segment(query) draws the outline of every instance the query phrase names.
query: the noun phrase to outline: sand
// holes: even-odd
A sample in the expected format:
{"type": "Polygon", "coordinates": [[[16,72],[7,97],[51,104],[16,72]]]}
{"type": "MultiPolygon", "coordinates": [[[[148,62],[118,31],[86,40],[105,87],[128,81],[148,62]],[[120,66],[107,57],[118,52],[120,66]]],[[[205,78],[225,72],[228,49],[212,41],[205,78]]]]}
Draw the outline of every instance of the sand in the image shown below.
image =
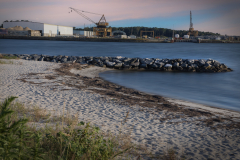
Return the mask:
{"type": "MultiPolygon", "coordinates": [[[[105,95],[101,92],[109,88],[98,88],[95,86],[90,86],[86,85],[87,77],[91,79],[99,75],[97,73],[103,71],[103,68],[87,68],[79,70],[72,69],[70,74],[62,75],[54,70],[61,66],[55,63],[34,61],[18,60],[12,60],[15,64],[0,64],[0,102],[9,96],[18,96],[17,101],[28,104],[34,104],[51,112],[57,113],[61,114],[64,107],[66,114],[67,110],[74,116],[79,110],[79,121],[88,121],[98,126],[105,131],[110,131],[117,134],[120,130],[131,135],[133,143],[146,145],[148,150],[155,154],[161,154],[169,148],[173,148],[179,155],[183,154],[186,159],[240,159],[240,136],[238,127],[226,128],[228,127],[217,127],[217,125],[226,124],[230,124],[230,121],[210,121],[214,124],[206,122],[209,119],[214,119],[214,117],[231,118],[231,121],[238,123],[240,116],[239,112],[229,111],[225,110],[179,100],[170,99],[166,99],[169,103],[173,103],[183,107],[196,109],[209,112],[212,116],[201,115],[203,116],[190,116],[185,114],[167,110],[160,110],[155,107],[145,107],[140,103],[124,103],[124,101],[119,101],[111,95],[105,95]],[[127,123],[122,124],[128,111],[127,123]]],[[[129,97],[133,97],[130,93],[129,97]]]]}

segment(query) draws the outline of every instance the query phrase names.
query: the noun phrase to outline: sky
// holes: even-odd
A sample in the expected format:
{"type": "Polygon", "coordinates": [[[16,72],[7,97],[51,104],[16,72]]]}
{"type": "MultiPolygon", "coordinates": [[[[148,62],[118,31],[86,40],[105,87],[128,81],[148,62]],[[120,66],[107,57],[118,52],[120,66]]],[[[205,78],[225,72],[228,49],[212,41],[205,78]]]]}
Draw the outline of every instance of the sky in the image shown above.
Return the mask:
{"type": "Polygon", "coordinates": [[[0,25],[6,20],[27,20],[51,24],[70,26],[79,28],[84,26],[89,27],[94,27],[93,23],[83,18],[75,12],[70,10],[69,7],[75,8],[81,10],[101,14],[99,15],[91,14],[84,12],[83,13],[95,22],[98,22],[103,14],[105,15],[107,21],[111,27],[131,27],[138,26],[151,27],[168,28],[178,30],[188,30],[190,25],[190,9],[192,13],[193,26],[195,30],[209,32],[219,33],[223,35],[236,35],[240,36],[240,0],[0,0],[0,25]]]}

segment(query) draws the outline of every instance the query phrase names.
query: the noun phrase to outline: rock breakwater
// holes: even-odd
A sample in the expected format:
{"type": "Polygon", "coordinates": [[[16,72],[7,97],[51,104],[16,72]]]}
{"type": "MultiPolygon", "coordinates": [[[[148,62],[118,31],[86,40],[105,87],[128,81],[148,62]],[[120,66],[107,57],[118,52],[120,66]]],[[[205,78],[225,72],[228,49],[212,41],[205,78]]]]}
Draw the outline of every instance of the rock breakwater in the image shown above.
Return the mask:
{"type": "Polygon", "coordinates": [[[8,56],[16,56],[21,59],[39,61],[45,61],[59,63],[76,63],[94,65],[102,67],[112,68],[116,69],[147,70],[171,71],[196,72],[228,72],[233,70],[224,64],[212,59],[197,59],[199,60],[193,59],[180,59],[182,58],[174,59],[170,59],[148,58],[131,58],[119,56],[113,57],[103,57],[81,56],[64,56],[60,55],[56,56],[40,55],[33,54],[31,55],[27,54],[21,55],[3,54],[1,55],[8,56]]]}

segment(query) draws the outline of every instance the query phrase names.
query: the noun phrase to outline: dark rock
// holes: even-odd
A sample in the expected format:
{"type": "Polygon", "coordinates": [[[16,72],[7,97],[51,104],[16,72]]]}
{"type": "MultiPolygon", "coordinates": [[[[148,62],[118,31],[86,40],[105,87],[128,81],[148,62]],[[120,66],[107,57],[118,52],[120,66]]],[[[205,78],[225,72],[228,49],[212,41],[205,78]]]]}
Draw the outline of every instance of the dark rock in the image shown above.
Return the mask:
{"type": "Polygon", "coordinates": [[[217,67],[221,66],[221,63],[217,61],[214,61],[213,66],[217,67]]]}
{"type": "Polygon", "coordinates": [[[179,67],[179,63],[177,62],[176,61],[173,65],[174,69],[175,68],[179,67]]]}
{"type": "Polygon", "coordinates": [[[183,68],[187,68],[188,66],[188,64],[184,63],[180,66],[183,68]]]}
{"type": "Polygon", "coordinates": [[[39,60],[40,61],[44,61],[44,57],[40,57],[39,60]]]}
{"type": "Polygon", "coordinates": [[[56,59],[52,59],[51,62],[55,62],[56,63],[57,62],[56,59]]]}
{"type": "Polygon", "coordinates": [[[140,64],[140,66],[138,67],[143,68],[147,68],[147,64],[140,64]]]}
{"type": "Polygon", "coordinates": [[[158,67],[160,66],[155,63],[151,65],[151,68],[156,69],[160,68],[158,67]]]}
{"type": "Polygon", "coordinates": [[[169,63],[169,59],[163,59],[162,62],[166,64],[169,63]]]}
{"type": "Polygon", "coordinates": [[[123,64],[122,67],[125,69],[130,69],[131,67],[131,66],[127,64],[123,64]]]}
{"type": "Polygon", "coordinates": [[[206,60],[200,59],[199,58],[198,63],[200,66],[204,66],[206,62],[206,60]]]}

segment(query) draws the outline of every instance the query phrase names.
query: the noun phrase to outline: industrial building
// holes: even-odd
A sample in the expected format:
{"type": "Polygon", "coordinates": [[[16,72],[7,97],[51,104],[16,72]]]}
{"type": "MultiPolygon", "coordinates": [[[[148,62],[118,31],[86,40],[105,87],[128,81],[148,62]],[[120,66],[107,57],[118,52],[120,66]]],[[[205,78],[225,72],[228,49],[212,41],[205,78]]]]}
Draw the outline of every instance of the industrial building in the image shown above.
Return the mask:
{"type": "Polygon", "coordinates": [[[73,27],[57,25],[42,23],[38,22],[34,22],[26,20],[17,21],[19,20],[15,21],[4,21],[3,24],[3,28],[9,28],[17,26],[22,26],[20,27],[26,28],[27,27],[31,29],[31,30],[40,31],[42,37],[43,36],[49,36],[53,37],[58,35],[63,36],[72,36],[73,34],[73,27]]]}
{"type": "Polygon", "coordinates": [[[77,30],[73,30],[73,35],[80,36],[91,37],[96,36],[96,32],[90,31],[85,31],[77,30]]]}

